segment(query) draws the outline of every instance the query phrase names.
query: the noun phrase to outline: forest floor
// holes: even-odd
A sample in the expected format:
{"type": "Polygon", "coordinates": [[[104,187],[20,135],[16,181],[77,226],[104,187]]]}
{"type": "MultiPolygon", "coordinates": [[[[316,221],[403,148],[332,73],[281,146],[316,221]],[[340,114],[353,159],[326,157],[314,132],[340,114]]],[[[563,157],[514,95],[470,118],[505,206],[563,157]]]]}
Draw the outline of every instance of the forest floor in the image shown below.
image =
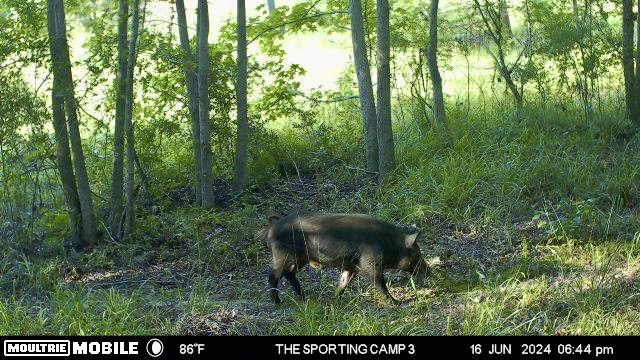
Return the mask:
{"type": "MultiPolygon", "coordinates": [[[[404,303],[395,307],[378,295],[368,279],[356,278],[339,301],[332,296],[339,274],[335,269],[303,270],[298,275],[309,300],[300,303],[284,279],[281,284],[282,306],[276,307],[269,299],[267,282],[270,254],[259,234],[267,216],[276,208],[285,213],[301,207],[309,211],[326,212],[339,210],[326,202],[327,183],[308,179],[289,180],[275,188],[265,189],[250,196],[251,206],[229,206],[226,210],[202,213],[194,207],[178,205],[171,209],[144,215],[149,232],[145,235],[152,244],[112,244],[91,253],[38,265],[17,261],[23,267],[32,267],[29,293],[36,296],[2,303],[2,333],[33,333],[108,334],[112,333],[221,335],[228,334],[634,334],[640,333],[640,238],[628,243],[595,242],[555,244],[543,241],[535,221],[495,226],[470,226],[457,228],[441,224],[422,229],[419,245],[433,270],[425,287],[415,287],[408,276],[395,271],[386,273],[391,293],[404,303]]],[[[356,187],[339,190],[344,200],[363,190],[356,187]]]]}
{"type": "MultiPolygon", "coordinates": [[[[16,223],[0,222],[0,328],[0,334],[362,334],[407,335],[640,334],[640,242],[639,191],[640,138],[625,125],[605,118],[588,129],[573,115],[531,108],[527,122],[517,123],[499,114],[450,122],[447,138],[436,132],[403,141],[397,150],[403,163],[393,181],[383,187],[367,185],[358,169],[353,167],[350,146],[340,152],[343,141],[323,152],[313,151],[342,137],[335,135],[285,138],[282,145],[292,165],[234,198],[218,197],[220,207],[206,212],[194,205],[190,188],[178,177],[159,180],[151,209],[140,206],[133,239],[119,243],[106,240],[90,252],[76,253],[65,250],[61,238],[68,228],[63,210],[49,209],[33,226],[33,237],[17,238],[16,223]],[[284,280],[280,283],[282,306],[274,306],[268,294],[267,278],[271,257],[261,232],[269,215],[297,212],[357,212],[371,214],[397,224],[416,223],[422,231],[418,242],[433,271],[424,287],[416,287],[408,275],[389,270],[386,276],[391,293],[403,302],[399,307],[389,303],[378,294],[368,279],[356,277],[340,300],[333,296],[339,274],[336,269],[302,270],[298,277],[309,299],[301,303],[284,280]]],[[[228,194],[222,181],[216,187],[219,194],[228,194]]]]}

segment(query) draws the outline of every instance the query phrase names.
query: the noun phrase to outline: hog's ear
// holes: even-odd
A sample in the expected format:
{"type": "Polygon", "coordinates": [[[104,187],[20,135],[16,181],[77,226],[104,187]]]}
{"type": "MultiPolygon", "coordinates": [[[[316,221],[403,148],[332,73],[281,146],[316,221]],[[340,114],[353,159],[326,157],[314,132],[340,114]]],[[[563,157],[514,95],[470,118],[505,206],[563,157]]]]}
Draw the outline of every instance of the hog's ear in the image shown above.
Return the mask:
{"type": "Polygon", "coordinates": [[[416,233],[405,235],[405,244],[407,248],[409,248],[413,246],[416,241],[418,237],[420,232],[418,231],[414,232],[416,233]]]}

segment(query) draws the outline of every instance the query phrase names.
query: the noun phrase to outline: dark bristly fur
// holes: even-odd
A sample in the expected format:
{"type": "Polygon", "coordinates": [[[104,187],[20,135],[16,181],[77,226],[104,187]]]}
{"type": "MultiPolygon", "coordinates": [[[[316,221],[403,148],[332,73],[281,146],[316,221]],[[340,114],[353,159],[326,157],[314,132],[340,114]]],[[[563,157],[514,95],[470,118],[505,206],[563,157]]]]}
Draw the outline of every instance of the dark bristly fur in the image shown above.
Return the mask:
{"type": "Polygon", "coordinates": [[[336,293],[340,295],[354,276],[360,272],[371,278],[378,290],[394,303],[398,303],[389,293],[385,283],[383,272],[386,269],[400,269],[417,274],[424,279],[428,269],[416,242],[419,232],[415,228],[409,233],[392,224],[366,215],[352,214],[329,214],[302,216],[295,214],[284,218],[269,216],[266,232],[266,238],[271,248],[273,260],[271,273],[269,277],[271,296],[275,303],[279,305],[278,286],[279,280],[284,276],[290,283],[297,294],[304,299],[300,284],[296,278],[295,273],[307,264],[339,268],[343,271],[336,293]]]}

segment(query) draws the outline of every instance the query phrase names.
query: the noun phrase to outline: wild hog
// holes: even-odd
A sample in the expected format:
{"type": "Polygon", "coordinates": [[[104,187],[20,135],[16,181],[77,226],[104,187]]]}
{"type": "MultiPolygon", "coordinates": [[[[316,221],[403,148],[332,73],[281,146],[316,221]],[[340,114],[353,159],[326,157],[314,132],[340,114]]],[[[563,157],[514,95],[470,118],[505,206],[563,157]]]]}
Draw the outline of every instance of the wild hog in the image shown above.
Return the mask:
{"type": "Polygon", "coordinates": [[[360,271],[372,279],[376,287],[383,295],[394,303],[399,303],[388,292],[383,273],[384,269],[401,269],[417,275],[423,280],[427,277],[428,267],[421,255],[420,250],[416,242],[419,232],[415,229],[409,233],[392,224],[366,215],[354,214],[330,214],[302,216],[296,214],[283,218],[271,215],[266,230],[266,237],[272,252],[272,270],[269,276],[271,298],[277,304],[281,303],[278,293],[278,284],[281,277],[285,277],[299,296],[304,298],[300,284],[296,277],[295,273],[306,265],[317,266],[335,267],[343,270],[336,292],[337,296],[341,294],[354,276],[360,271]]]}

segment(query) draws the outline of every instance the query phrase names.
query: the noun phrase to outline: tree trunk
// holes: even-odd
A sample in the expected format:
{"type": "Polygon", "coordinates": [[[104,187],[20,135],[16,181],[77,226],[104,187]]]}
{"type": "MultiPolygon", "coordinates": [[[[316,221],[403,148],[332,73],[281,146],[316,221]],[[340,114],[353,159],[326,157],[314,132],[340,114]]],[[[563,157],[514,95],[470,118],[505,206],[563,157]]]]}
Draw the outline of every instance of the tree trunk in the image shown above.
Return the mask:
{"type": "Polygon", "coordinates": [[[56,162],[62,185],[65,201],[69,215],[71,240],[74,247],[80,248],[87,245],[81,231],[81,207],[78,195],[76,182],[74,177],[73,168],[69,146],[69,140],[64,109],[64,90],[61,85],[62,79],[61,74],[63,65],[61,61],[59,35],[60,20],[56,18],[56,6],[59,6],[55,0],[47,0],[47,7],[48,31],[53,77],[52,102],[53,124],[56,142],[56,162]]]}
{"type": "Polygon", "coordinates": [[[54,84],[60,80],[54,80],[52,95],[53,121],[54,129],[56,140],[56,155],[57,165],[60,175],[66,204],[69,212],[72,243],[76,248],[82,248],[88,244],[80,237],[81,231],[81,208],[77,190],[77,186],[75,181],[69,147],[69,141],[64,110],[64,98],[60,91],[60,84],[54,84]]]}
{"type": "Polygon", "coordinates": [[[432,0],[429,16],[429,44],[427,48],[426,55],[430,75],[432,80],[433,98],[433,110],[434,122],[436,126],[446,125],[445,109],[442,88],[442,81],[439,70],[437,60],[438,35],[437,24],[438,24],[437,17],[439,0],[432,0]]]}
{"type": "Polygon", "coordinates": [[[376,108],[377,112],[378,145],[379,153],[379,182],[384,181],[395,166],[395,160],[391,113],[390,76],[390,41],[389,18],[390,9],[388,0],[378,0],[376,9],[377,13],[376,23],[377,39],[377,92],[378,103],[376,108]]]}
{"type": "MultiPolygon", "coordinates": [[[[3,189],[6,206],[3,206],[4,217],[5,216],[9,217],[10,215],[15,213],[12,199],[11,198],[11,192],[9,189],[9,185],[6,180],[8,177],[7,162],[5,157],[4,142],[4,134],[0,133],[0,159],[2,170],[2,175],[0,178],[5,179],[3,182],[3,189]]],[[[79,203],[77,203],[77,216],[70,221],[70,231],[72,244],[79,244],[80,240],[80,233],[77,222],[79,218],[79,203]],[[77,221],[74,224],[73,221],[77,221]]],[[[71,210],[71,206],[68,206],[69,202],[65,194],[65,203],[70,216],[72,216],[71,210]]],[[[67,153],[68,151],[68,145],[67,147],[67,153]]]]}
{"type": "Polygon", "coordinates": [[[267,4],[268,10],[270,14],[274,11],[276,7],[275,2],[275,0],[267,0],[267,4]]]}
{"type": "Polygon", "coordinates": [[[502,46],[499,42],[498,45],[498,66],[507,86],[511,91],[516,103],[517,110],[519,111],[522,107],[523,99],[521,94],[514,82],[511,76],[511,72],[508,68],[506,64],[504,53],[502,46]]]}
{"type": "MultiPolygon", "coordinates": [[[[577,34],[580,34],[577,39],[577,43],[580,55],[580,70],[576,69],[577,84],[583,105],[583,109],[585,116],[585,123],[590,124],[592,117],[592,110],[591,97],[589,87],[589,72],[587,64],[584,41],[582,37],[585,30],[583,25],[586,20],[587,11],[591,4],[585,0],[585,14],[581,18],[577,0],[573,0],[572,5],[575,21],[575,27],[577,34]]],[[[592,28],[589,26],[585,29],[590,32],[592,28]]],[[[589,38],[588,34],[584,37],[589,38]]]]}
{"type": "Polygon", "coordinates": [[[234,165],[234,178],[233,187],[235,191],[240,191],[244,189],[246,185],[246,172],[248,153],[248,121],[247,98],[247,61],[246,17],[245,0],[237,0],[237,76],[236,91],[237,113],[237,132],[236,149],[234,165]]]}
{"type": "Polygon", "coordinates": [[[209,119],[208,82],[209,54],[208,44],[209,28],[209,21],[207,0],[198,0],[198,77],[197,81],[198,91],[199,119],[201,151],[202,187],[202,206],[205,208],[213,208],[215,202],[213,189],[211,147],[210,123],[209,119]]]}
{"type": "Polygon", "coordinates": [[[512,31],[509,14],[506,0],[498,0],[498,10],[500,18],[500,24],[502,28],[501,30],[504,35],[507,39],[512,37],[512,31]]]}
{"type": "Polygon", "coordinates": [[[133,120],[133,114],[134,98],[133,94],[134,72],[136,64],[137,51],[136,48],[139,32],[139,21],[140,17],[139,10],[139,0],[133,0],[133,15],[131,25],[131,37],[129,43],[127,65],[127,88],[125,108],[125,120],[127,148],[127,180],[126,197],[127,201],[124,232],[124,237],[128,238],[134,230],[135,214],[135,148],[133,120]]]}
{"type": "Polygon", "coordinates": [[[640,126],[640,1],[638,1],[637,8],[637,18],[636,37],[637,47],[635,50],[635,70],[634,93],[635,101],[634,106],[636,116],[633,120],[636,126],[640,126]]]}
{"type": "MultiPolygon", "coordinates": [[[[53,26],[55,34],[55,45],[56,51],[51,54],[54,58],[54,71],[57,75],[59,88],[64,98],[64,105],[67,118],[67,125],[73,160],[73,165],[78,194],[78,201],[80,202],[82,237],[82,244],[95,245],[97,241],[97,228],[92,198],[82,146],[77,113],[77,107],[68,45],[66,35],[66,24],[63,0],[48,0],[48,8],[56,14],[52,18],[54,22],[53,26]]],[[[60,98],[56,100],[57,109],[53,109],[58,113],[56,117],[60,118],[60,98]]]]}
{"type": "Polygon", "coordinates": [[[351,26],[352,42],[355,68],[358,82],[360,106],[363,119],[363,127],[365,148],[366,166],[366,170],[374,179],[379,170],[378,165],[378,137],[377,130],[376,109],[371,78],[370,68],[367,55],[364,23],[361,2],[360,0],[349,0],[349,10],[351,26]]]}
{"type": "Polygon", "coordinates": [[[184,72],[191,117],[192,146],[193,150],[195,167],[195,191],[197,204],[202,204],[202,188],[201,184],[202,180],[201,159],[199,113],[197,79],[196,71],[197,65],[190,46],[184,4],[184,0],[176,0],[176,8],[180,41],[183,53],[184,63],[184,72]]]}
{"type": "Polygon", "coordinates": [[[124,139],[126,95],[127,89],[127,35],[128,13],[128,0],[120,0],[119,8],[118,29],[118,69],[116,79],[116,87],[117,91],[114,136],[111,202],[110,224],[112,236],[116,239],[122,238],[122,231],[123,191],[124,139]]]}
{"type": "Polygon", "coordinates": [[[637,96],[636,91],[634,61],[634,25],[633,0],[622,0],[622,56],[625,91],[626,115],[632,122],[637,122],[637,114],[636,110],[637,106],[636,99],[637,96]]]}

